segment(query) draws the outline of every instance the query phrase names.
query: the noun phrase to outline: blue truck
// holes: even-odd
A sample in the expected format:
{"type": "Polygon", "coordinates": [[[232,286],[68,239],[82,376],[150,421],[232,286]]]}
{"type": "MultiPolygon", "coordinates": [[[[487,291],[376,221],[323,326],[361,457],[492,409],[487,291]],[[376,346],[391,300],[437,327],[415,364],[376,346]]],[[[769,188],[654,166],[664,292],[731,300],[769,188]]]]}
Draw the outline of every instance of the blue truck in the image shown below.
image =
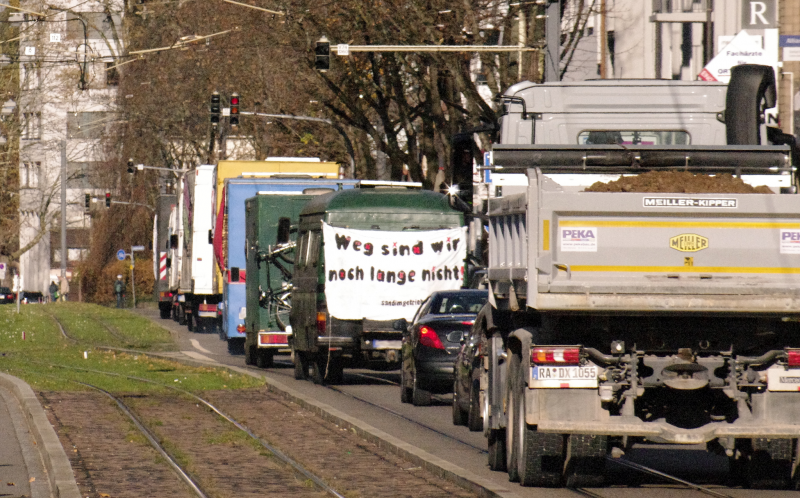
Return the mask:
{"type": "MultiPolygon", "coordinates": [[[[222,230],[223,245],[217,256],[219,266],[222,270],[223,288],[222,301],[219,306],[222,317],[222,326],[219,333],[220,339],[228,341],[228,350],[232,353],[243,353],[246,336],[245,320],[247,315],[246,300],[246,223],[245,200],[260,194],[289,195],[316,194],[354,188],[359,184],[359,180],[335,179],[320,179],[302,178],[302,175],[276,175],[268,178],[260,177],[242,177],[225,179],[221,202],[225,209],[222,227],[217,226],[215,230],[222,230]]],[[[275,219],[285,216],[291,216],[291,203],[286,204],[287,213],[275,212],[275,219]]]]}

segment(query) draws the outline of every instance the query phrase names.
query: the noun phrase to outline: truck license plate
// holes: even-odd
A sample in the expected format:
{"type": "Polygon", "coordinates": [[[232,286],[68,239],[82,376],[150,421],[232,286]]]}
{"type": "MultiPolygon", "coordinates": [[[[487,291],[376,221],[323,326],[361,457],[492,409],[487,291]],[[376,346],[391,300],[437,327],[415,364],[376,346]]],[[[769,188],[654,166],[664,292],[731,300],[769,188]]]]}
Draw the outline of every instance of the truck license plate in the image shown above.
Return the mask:
{"type": "Polygon", "coordinates": [[[598,367],[594,365],[588,365],[584,366],[532,366],[529,384],[529,388],[596,388],[598,385],[598,367]]]}
{"type": "Polygon", "coordinates": [[[800,369],[784,369],[782,366],[777,368],[771,368],[767,370],[768,391],[800,391],[800,369]]]}

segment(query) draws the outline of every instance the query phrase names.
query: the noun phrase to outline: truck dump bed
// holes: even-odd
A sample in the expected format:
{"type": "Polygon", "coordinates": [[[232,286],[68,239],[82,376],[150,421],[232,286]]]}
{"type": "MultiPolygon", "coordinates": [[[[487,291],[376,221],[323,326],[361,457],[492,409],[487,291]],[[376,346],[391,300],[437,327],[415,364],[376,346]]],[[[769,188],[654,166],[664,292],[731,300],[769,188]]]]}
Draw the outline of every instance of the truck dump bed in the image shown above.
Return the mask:
{"type": "Polygon", "coordinates": [[[531,146],[497,145],[493,153],[495,166],[502,165],[505,171],[524,167],[528,177],[528,193],[495,199],[490,202],[490,257],[488,273],[494,293],[513,310],[524,302],[536,310],[601,311],[718,312],[800,314],[800,197],[796,193],[795,169],[790,165],[788,147],[739,147],[531,146]],[[702,194],[674,193],[584,192],[562,187],[552,178],[565,173],[588,175],[633,174],[653,169],[686,170],[694,172],[781,176],[782,184],[788,185],[774,194],[702,194]]]}

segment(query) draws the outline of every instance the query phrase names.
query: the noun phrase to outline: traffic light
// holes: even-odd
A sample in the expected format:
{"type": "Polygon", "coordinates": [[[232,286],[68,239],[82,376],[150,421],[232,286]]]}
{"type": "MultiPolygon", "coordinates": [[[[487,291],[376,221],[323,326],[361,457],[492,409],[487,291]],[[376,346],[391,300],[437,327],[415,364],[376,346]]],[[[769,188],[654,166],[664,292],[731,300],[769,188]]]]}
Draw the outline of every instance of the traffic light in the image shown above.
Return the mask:
{"type": "Polygon", "coordinates": [[[108,209],[110,207],[111,203],[111,194],[110,192],[106,192],[105,197],[105,205],[108,209]]]}
{"type": "Polygon", "coordinates": [[[315,51],[315,69],[321,72],[327,72],[330,68],[330,44],[327,38],[323,36],[321,39],[316,42],[315,51]]]}
{"type": "Polygon", "coordinates": [[[85,193],[85,209],[88,210],[90,209],[91,199],[91,195],[87,193],[86,195],[85,193]]]}
{"type": "Polygon", "coordinates": [[[218,91],[213,91],[211,98],[211,105],[210,109],[211,117],[211,123],[213,127],[217,127],[219,123],[221,110],[220,101],[220,95],[218,91]]]}
{"type": "Polygon", "coordinates": [[[130,175],[131,174],[135,173],[134,164],[133,160],[134,159],[130,158],[127,163],[127,171],[130,175]]]}
{"type": "Polygon", "coordinates": [[[233,127],[239,125],[239,108],[240,98],[238,93],[232,93],[230,101],[230,125],[233,127]]]}

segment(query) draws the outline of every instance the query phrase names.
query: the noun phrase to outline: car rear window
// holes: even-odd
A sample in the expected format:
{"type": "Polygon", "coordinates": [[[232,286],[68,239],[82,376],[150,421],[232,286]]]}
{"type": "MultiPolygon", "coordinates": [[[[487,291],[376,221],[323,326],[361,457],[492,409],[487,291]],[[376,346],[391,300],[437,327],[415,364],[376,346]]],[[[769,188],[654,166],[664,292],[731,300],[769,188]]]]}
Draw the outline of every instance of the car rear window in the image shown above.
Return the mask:
{"type": "Polygon", "coordinates": [[[11,293],[11,292],[10,288],[6,287],[0,287],[0,293],[6,294],[7,293],[11,293]]]}
{"type": "Polygon", "coordinates": [[[444,295],[440,296],[440,301],[433,307],[432,312],[434,314],[469,313],[478,313],[486,302],[488,297],[486,294],[473,293],[455,295],[444,295]]]}

